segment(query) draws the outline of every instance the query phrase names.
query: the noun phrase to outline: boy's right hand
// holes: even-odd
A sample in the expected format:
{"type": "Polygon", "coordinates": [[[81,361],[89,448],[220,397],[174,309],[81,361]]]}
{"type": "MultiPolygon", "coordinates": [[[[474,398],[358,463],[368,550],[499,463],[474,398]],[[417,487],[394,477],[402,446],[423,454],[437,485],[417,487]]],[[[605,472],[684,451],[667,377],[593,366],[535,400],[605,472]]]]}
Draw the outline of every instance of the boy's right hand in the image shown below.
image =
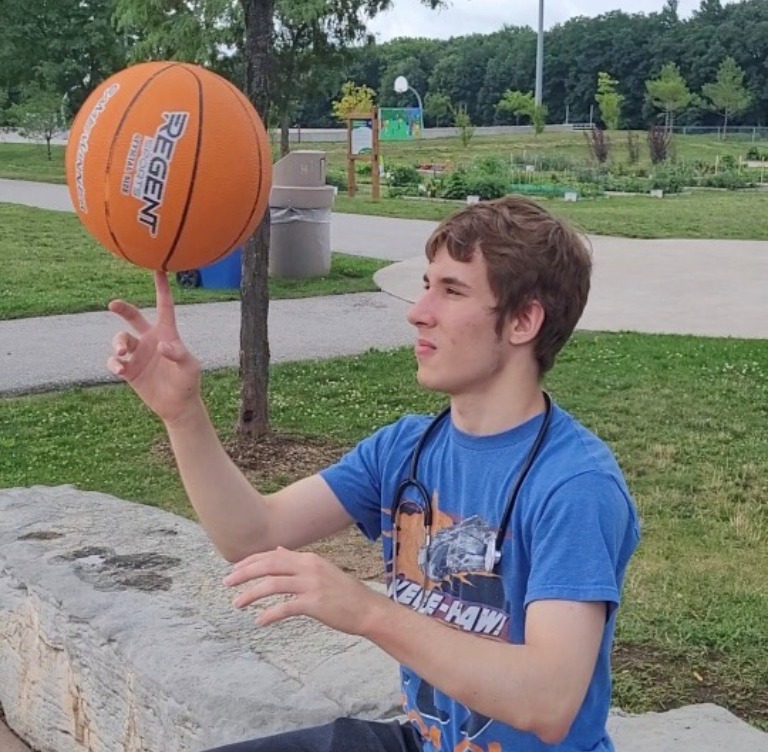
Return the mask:
{"type": "Polygon", "coordinates": [[[174,306],[167,277],[163,272],[154,272],[157,301],[157,315],[155,323],[150,323],[136,307],[122,300],[111,301],[108,309],[122,318],[136,332],[122,331],[113,337],[112,345],[114,353],[108,360],[107,367],[112,373],[128,382],[142,400],[167,424],[174,423],[192,414],[200,408],[200,364],[181,341],[176,324],[174,306]]]}

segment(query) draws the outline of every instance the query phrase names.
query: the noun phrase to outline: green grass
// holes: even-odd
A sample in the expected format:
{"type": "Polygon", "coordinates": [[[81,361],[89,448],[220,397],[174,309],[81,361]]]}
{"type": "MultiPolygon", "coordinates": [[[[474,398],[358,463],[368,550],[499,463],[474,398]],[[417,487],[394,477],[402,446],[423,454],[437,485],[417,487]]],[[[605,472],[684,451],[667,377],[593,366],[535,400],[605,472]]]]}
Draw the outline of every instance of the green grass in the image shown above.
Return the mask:
{"type": "MultiPolygon", "coordinates": [[[[628,575],[617,637],[615,702],[629,711],[659,710],[692,702],[716,702],[768,731],[768,590],[765,578],[768,562],[768,353],[763,342],[666,336],[583,333],[571,341],[547,383],[557,400],[612,445],[627,475],[643,518],[644,538],[628,575]]],[[[126,387],[116,386],[0,400],[0,487],[71,483],[189,515],[189,510],[173,467],[153,451],[163,432],[126,387]]],[[[283,364],[272,368],[271,409],[275,428],[350,444],[407,411],[435,410],[441,400],[415,386],[412,353],[400,350],[312,363],[283,364]]],[[[229,436],[238,409],[238,375],[229,371],[204,376],[204,393],[221,435],[229,436]]]]}
{"type": "MultiPolygon", "coordinates": [[[[107,252],[91,239],[74,215],[0,203],[0,319],[103,310],[111,298],[122,297],[142,306],[154,303],[154,289],[151,274],[146,270],[131,265],[107,252]]],[[[273,299],[371,291],[378,289],[372,281],[373,274],[388,262],[333,253],[331,273],[326,277],[303,280],[270,280],[270,294],[273,299]]],[[[193,303],[239,299],[239,290],[183,289],[174,285],[178,303],[193,303]]]]}
{"type": "Polygon", "coordinates": [[[10,144],[0,142],[0,178],[16,179],[55,183],[66,183],[64,162],[65,148],[61,146],[52,146],[52,159],[48,161],[46,145],[42,144],[10,144]]]}
{"type": "MultiPolygon", "coordinates": [[[[524,156],[532,161],[536,155],[564,157],[582,164],[588,157],[587,142],[583,132],[566,132],[562,133],[545,133],[538,136],[531,134],[507,134],[495,136],[476,136],[465,149],[458,136],[449,138],[430,140],[416,140],[409,142],[382,142],[381,149],[384,163],[445,163],[455,166],[470,164],[476,157],[491,155],[507,158],[511,156],[524,156]]],[[[744,157],[753,142],[741,140],[721,140],[708,136],[690,136],[676,135],[675,140],[676,159],[684,161],[702,161],[713,164],[717,158],[728,155],[737,158],[744,157]]],[[[330,167],[341,170],[345,169],[345,143],[303,144],[302,148],[320,148],[328,152],[328,163],[330,167]]],[[[612,144],[613,159],[618,162],[627,162],[626,132],[609,133],[612,144]]],[[[650,166],[645,132],[638,132],[641,154],[640,164],[650,166]]],[[[761,149],[768,145],[764,142],[754,142],[761,149]]]]}
{"type": "MultiPolygon", "coordinates": [[[[457,166],[470,164],[476,157],[491,155],[507,158],[513,155],[533,159],[535,155],[562,156],[582,164],[588,157],[585,135],[580,132],[567,133],[523,134],[508,134],[496,136],[476,136],[465,149],[458,137],[402,142],[383,142],[380,149],[384,163],[441,163],[457,166]]],[[[64,158],[65,146],[52,146],[52,160],[48,161],[45,144],[10,144],[0,143],[0,177],[61,183],[65,182],[64,158]]],[[[724,156],[744,157],[752,142],[740,140],[721,140],[708,136],[686,136],[678,135],[675,142],[676,156],[678,160],[712,162],[724,156]]],[[[321,150],[327,152],[329,168],[346,172],[346,142],[305,142],[293,148],[321,150]]],[[[613,145],[613,158],[619,162],[627,161],[626,132],[610,134],[613,145]]],[[[641,164],[649,165],[645,134],[638,133],[641,146],[641,164]]],[[[758,148],[768,148],[766,142],[754,142],[758,148]]]]}
{"type": "MultiPolygon", "coordinates": [[[[768,240],[768,192],[741,191],[735,192],[701,190],[679,195],[672,195],[659,199],[642,196],[615,196],[571,202],[560,199],[536,199],[554,213],[567,218],[589,233],[603,235],[640,238],[699,238],[768,240]]],[[[439,221],[461,206],[462,202],[399,198],[376,201],[362,196],[352,199],[341,194],[336,198],[335,210],[341,212],[439,221]]]]}
{"type": "MultiPolygon", "coordinates": [[[[575,221],[584,231],[595,234],[648,238],[768,239],[768,224],[763,220],[768,213],[768,192],[748,191],[727,192],[701,190],[658,200],[643,196],[590,199],[572,203],[557,199],[540,199],[552,210],[575,221]]],[[[385,165],[388,161],[405,162],[438,161],[456,165],[470,162],[478,156],[490,154],[505,156],[514,153],[533,153],[558,154],[582,161],[586,158],[583,133],[523,135],[476,138],[465,151],[457,139],[390,143],[383,145],[385,165]]],[[[460,202],[390,199],[374,202],[363,195],[369,186],[361,185],[361,195],[353,200],[341,193],[336,199],[335,211],[385,216],[439,220],[460,206],[460,202]]],[[[48,164],[44,148],[34,145],[0,144],[0,177],[25,177],[32,180],[64,181],[63,146],[54,149],[54,161],[48,164]]],[[[698,136],[678,137],[677,148],[680,159],[699,159],[712,164],[718,155],[744,156],[750,143],[735,141],[720,141],[698,136]]],[[[329,166],[344,170],[344,144],[325,143],[302,145],[323,150],[328,154],[329,166]]]]}

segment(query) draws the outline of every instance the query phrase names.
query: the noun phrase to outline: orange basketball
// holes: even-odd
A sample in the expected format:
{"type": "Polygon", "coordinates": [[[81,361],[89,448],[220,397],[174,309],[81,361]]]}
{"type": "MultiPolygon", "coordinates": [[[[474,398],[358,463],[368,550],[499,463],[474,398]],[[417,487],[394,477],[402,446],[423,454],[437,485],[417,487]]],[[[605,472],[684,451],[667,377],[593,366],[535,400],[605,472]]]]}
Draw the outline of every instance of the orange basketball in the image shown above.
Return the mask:
{"type": "Polygon", "coordinates": [[[174,62],[141,63],[123,70],[103,82],[84,103],[72,126],[66,152],[67,183],[75,210],[88,231],[112,253],[142,267],[170,271],[193,269],[212,263],[238,247],[254,232],[267,207],[272,178],[271,146],[261,119],[246,97],[227,80],[199,66],[174,62]]]}

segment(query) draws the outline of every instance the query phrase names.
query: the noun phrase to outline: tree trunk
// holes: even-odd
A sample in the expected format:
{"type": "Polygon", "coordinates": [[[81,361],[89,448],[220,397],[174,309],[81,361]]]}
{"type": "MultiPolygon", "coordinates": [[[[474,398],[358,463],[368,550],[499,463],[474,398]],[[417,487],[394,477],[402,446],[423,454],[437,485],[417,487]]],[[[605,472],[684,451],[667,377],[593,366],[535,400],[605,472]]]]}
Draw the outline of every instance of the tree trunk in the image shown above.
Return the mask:
{"type": "MultiPolygon", "coordinates": [[[[267,324],[269,300],[268,293],[268,262],[270,231],[268,211],[253,237],[247,242],[242,255],[240,357],[241,395],[240,411],[236,429],[239,435],[259,436],[269,432],[268,388],[270,355],[267,324]]],[[[268,67],[272,41],[274,0],[241,0],[244,9],[246,33],[245,47],[246,69],[246,93],[266,124],[269,113],[268,67]]]]}
{"type": "Polygon", "coordinates": [[[287,109],[280,115],[281,135],[281,157],[285,157],[290,151],[290,114],[287,109]]]}

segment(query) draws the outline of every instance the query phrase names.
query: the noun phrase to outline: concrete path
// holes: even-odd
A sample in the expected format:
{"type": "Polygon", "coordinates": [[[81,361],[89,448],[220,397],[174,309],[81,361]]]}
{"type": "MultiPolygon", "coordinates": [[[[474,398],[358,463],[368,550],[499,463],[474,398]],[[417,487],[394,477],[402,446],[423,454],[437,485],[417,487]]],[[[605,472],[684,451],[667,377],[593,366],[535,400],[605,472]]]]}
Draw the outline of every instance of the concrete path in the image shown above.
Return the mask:
{"type": "MultiPolygon", "coordinates": [[[[768,243],[756,241],[633,240],[621,238],[591,237],[595,260],[593,290],[579,328],[612,331],[622,330],[758,338],[768,338],[768,243]]],[[[270,344],[275,361],[357,353],[372,347],[388,348],[412,342],[413,334],[405,319],[407,304],[419,294],[425,263],[422,249],[436,222],[353,215],[333,214],[332,248],[348,253],[386,259],[396,262],[378,273],[375,280],[387,295],[377,294],[272,302],[270,314],[270,344]]],[[[117,319],[106,312],[0,322],[0,394],[42,390],[70,383],[89,384],[110,380],[104,366],[112,335],[120,328],[117,319]]],[[[179,319],[183,334],[208,369],[236,365],[239,351],[239,306],[238,302],[179,307],[179,319]]],[[[72,211],[66,186],[0,180],[0,200],[62,211],[72,211]]]]}

